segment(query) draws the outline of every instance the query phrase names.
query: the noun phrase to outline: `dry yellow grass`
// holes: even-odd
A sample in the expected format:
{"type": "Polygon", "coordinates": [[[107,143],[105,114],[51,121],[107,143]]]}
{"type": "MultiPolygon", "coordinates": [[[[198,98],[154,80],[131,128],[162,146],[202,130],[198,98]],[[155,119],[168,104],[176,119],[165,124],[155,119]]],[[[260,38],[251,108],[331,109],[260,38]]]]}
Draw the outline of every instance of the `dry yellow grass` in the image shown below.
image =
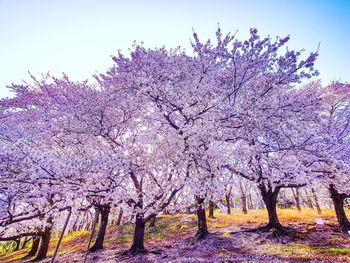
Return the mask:
{"type": "MultiPolygon", "coordinates": [[[[268,215],[266,209],[253,210],[249,210],[247,214],[243,214],[241,210],[233,209],[231,215],[223,214],[218,211],[215,211],[216,220],[209,220],[209,225],[213,227],[227,227],[233,225],[249,225],[254,226],[262,224],[267,223],[268,219],[268,215]]],[[[315,218],[323,218],[326,223],[336,223],[336,217],[335,213],[333,209],[323,209],[321,215],[317,214],[317,211],[312,209],[306,208],[299,212],[295,209],[278,209],[277,211],[281,224],[315,224],[315,218]]],[[[347,215],[350,216],[350,210],[347,210],[347,215]]]]}

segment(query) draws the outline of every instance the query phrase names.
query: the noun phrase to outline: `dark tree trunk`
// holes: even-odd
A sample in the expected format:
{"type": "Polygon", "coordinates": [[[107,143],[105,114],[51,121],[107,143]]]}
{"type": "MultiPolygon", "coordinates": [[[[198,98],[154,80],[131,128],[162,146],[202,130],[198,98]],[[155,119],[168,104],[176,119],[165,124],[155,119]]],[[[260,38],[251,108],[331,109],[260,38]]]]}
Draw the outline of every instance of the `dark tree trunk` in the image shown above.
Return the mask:
{"type": "Polygon", "coordinates": [[[15,247],[13,251],[18,251],[20,247],[20,238],[19,238],[15,240],[14,239],[15,245],[15,247]]]}
{"type": "Polygon", "coordinates": [[[155,227],[156,217],[156,215],[155,215],[150,218],[150,222],[149,227],[155,227]]]}
{"type": "Polygon", "coordinates": [[[242,211],[245,215],[246,214],[248,213],[247,206],[246,198],[245,194],[242,193],[241,199],[242,203],[242,211]]]}
{"type": "Polygon", "coordinates": [[[280,187],[276,187],[273,191],[272,186],[268,185],[266,188],[265,184],[264,184],[259,185],[259,186],[266,208],[268,212],[268,217],[269,221],[267,225],[264,227],[267,229],[273,229],[277,230],[278,234],[284,234],[287,232],[286,231],[282,225],[280,224],[277,213],[277,199],[279,191],[280,191],[280,187]]]}
{"type": "Polygon", "coordinates": [[[21,248],[22,249],[24,249],[26,247],[30,240],[30,237],[25,237],[25,238],[22,243],[21,248]]]}
{"type": "Polygon", "coordinates": [[[209,213],[208,217],[214,219],[215,218],[214,215],[214,209],[215,205],[214,202],[210,201],[209,202],[209,213]]]}
{"type": "Polygon", "coordinates": [[[35,261],[38,261],[43,259],[46,258],[48,250],[49,244],[51,237],[52,226],[50,224],[52,223],[52,219],[49,219],[48,222],[49,222],[49,226],[46,226],[44,230],[41,234],[41,241],[37,256],[36,255],[35,261]]]}
{"type": "Polygon", "coordinates": [[[144,247],[144,239],[145,225],[144,218],[142,214],[137,214],[136,217],[134,233],[133,239],[133,243],[129,251],[132,254],[142,253],[146,253],[146,251],[144,247]]]}
{"type": "Polygon", "coordinates": [[[22,259],[27,259],[35,256],[37,252],[39,247],[40,239],[38,236],[34,236],[36,237],[33,237],[32,244],[31,248],[28,254],[22,259]]]}
{"type": "Polygon", "coordinates": [[[329,189],[331,196],[338,221],[339,224],[342,231],[343,232],[347,234],[350,229],[350,223],[346,215],[344,208],[344,200],[347,196],[343,194],[338,193],[334,186],[332,185],[330,185],[329,189]]]}
{"type": "Polygon", "coordinates": [[[98,250],[103,249],[103,245],[105,236],[106,230],[108,223],[108,219],[110,211],[110,207],[109,205],[105,205],[103,206],[98,206],[97,208],[101,217],[99,228],[97,235],[97,237],[94,244],[89,250],[90,252],[94,252],[98,250]]]}
{"type": "Polygon", "coordinates": [[[318,198],[314,189],[315,188],[310,189],[312,190],[313,198],[314,196],[315,203],[317,210],[318,214],[321,214],[321,210],[318,200],[318,198]]]}
{"type": "Polygon", "coordinates": [[[299,188],[297,186],[295,189],[295,192],[293,188],[292,187],[292,192],[295,199],[296,207],[298,211],[301,211],[300,198],[299,188]]]}
{"type": "Polygon", "coordinates": [[[202,239],[206,237],[209,233],[208,231],[206,217],[204,205],[204,201],[205,199],[197,196],[195,197],[197,204],[197,206],[198,230],[196,234],[196,238],[198,239],[202,239]]]}
{"type": "Polygon", "coordinates": [[[227,210],[227,214],[231,214],[231,203],[230,199],[231,201],[231,197],[230,193],[226,195],[225,195],[227,210]]]}
{"type": "Polygon", "coordinates": [[[119,213],[118,218],[116,224],[117,225],[121,225],[121,223],[123,215],[123,210],[121,207],[119,213]]]}

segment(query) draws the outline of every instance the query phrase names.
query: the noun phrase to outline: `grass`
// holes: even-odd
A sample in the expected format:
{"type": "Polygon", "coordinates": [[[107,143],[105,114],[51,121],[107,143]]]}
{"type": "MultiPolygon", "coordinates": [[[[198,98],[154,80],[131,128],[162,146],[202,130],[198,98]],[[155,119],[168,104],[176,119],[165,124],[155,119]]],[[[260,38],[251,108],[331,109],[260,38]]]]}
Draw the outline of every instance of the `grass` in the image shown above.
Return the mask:
{"type": "MultiPolygon", "coordinates": [[[[331,222],[335,222],[335,213],[333,209],[323,209],[321,215],[317,214],[317,211],[312,209],[307,208],[300,211],[300,212],[294,209],[278,209],[278,215],[281,223],[284,224],[297,223],[314,224],[316,218],[322,218],[331,222]]],[[[239,210],[233,210],[231,215],[221,214],[218,218],[218,223],[226,225],[231,224],[245,225],[246,224],[260,224],[267,223],[268,219],[267,211],[265,209],[261,210],[249,210],[248,214],[244,214],[239,210]]],[[[346,212],[350,217],[350,210],[346,212]]]]}
{"type": "Polygon", "coordinates": [[[303,244],[295,244],[291,245],[285,244],[284,245],[280,244],[268,245],[262,246],[262,250],[266,253],[273,255],[277,255],[281,256],[282,255],[288,258],[299,258],[318,259],[326,257],[327,258],[339,257],[342,258],[342,256],[350,256],[350,249],[348,248],[323,247],[321,246],[310,246],[303,244]]]}
{"type": "MultiPolygon", "coordinates": [[[[188,220],[184,221],[181,214],[175,215],[164,215],[157,217],[156,227],[152,228],[146,227],[145,236],[146,246],[160,246],[165,244],[174,240],[182,239],[187,236],[194,236],[196,229],[196,215],[187,215],[188,220]]],[[[208,219],[208,226],[210,231],[214,231],[232,226],[255,227],[267,223],[267,214],[266,210],[250,210],[247,215],[238,210],[233,209],[231,215],[223,214],[216,210],[214,214],[216,219],[208,219]]],[[[289,257],[297,255],[301,258],[319,254],[332,257],[337,256],[350,256],[350,249],[346,248],[308,246],[305,244],[278,244],[274,245],[261,245],[262,250],[269,254],[283,254],[289,257]]],[[[311,209],[304,209],[300,212],[294,209],[279,209],[278,214],[282,224],[301,225],[306,228],[315,226],[315,219],[320,217],[324,219],[327,224],[332,224],[336,225],[336,219],[334,210],[330,209],[322,209],[322,215],[318,215],[316,211],[311,209]]],[[[105,239],[105,249],[112,249],[118,248],[123,249],[127,248],[131,245],[133,233],[133,225],[128,223],[121,226],[109,225],[105,239]]],[[[58,254],[63,254],[77,252],[86,252],[90,231],[78,231],[64,235],[58,254]]],[[[0,256],[0,262],[8,262],[18,260],[28,254],[29,248],[0,256]]],[[[48,256],[52,255],[58,240],[57,237],[51,239],[48,256]]],[[[229,237],[229,232],[224,232],[223,236],[229,237]]]]}

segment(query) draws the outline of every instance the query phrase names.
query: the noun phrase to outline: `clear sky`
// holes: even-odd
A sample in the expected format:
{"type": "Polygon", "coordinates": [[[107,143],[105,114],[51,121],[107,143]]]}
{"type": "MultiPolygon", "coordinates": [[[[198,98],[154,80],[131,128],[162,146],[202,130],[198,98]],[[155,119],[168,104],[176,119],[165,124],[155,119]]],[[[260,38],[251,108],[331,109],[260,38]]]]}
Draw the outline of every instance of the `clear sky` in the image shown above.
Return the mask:
{"type": "Polygon", "coordinates": [[[326,84],[333,80],[350,81],[350,0],[284,0],[244,0],[217,0],[213,1],[199,0],[178,0],[174,1],[148,0],[126,0],[122,1],[90,0],[63,0],[57,1],[21,0],[0,0],[0,97],[10,96],[5,86],[14,83],[19,83],[23,80],[28,80],[28,71],[35,75],[48,72],[58,76],[64,71],[74,80],[83,80],[89,78],[96,72],[102,72],[112,65],[111,56],[119,50],[126,51],[132,44],[134,40],[143,41],[147,47],[163,46],[172,47],[180,45],[188,49],[193,27],[201,38],[213,37],[219,23],[223,31],[238,31],[237,38],[245,38],[250,27],[256,27],[262,35],[291,35],[290,47],[296,49],[306,48],[307,53],[315,50],[321,41],[320,56],[316,64],[321,73],[322,84],[326,84]]]}

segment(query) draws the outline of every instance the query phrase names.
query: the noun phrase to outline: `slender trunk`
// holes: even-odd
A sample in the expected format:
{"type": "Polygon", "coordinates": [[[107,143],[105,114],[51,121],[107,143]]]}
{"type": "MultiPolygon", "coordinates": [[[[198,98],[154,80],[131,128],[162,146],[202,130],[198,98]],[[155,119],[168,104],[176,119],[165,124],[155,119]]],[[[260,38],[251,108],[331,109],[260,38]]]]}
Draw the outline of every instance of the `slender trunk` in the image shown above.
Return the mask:
{"type": "Polygon", "coordinates": [[[87,250],[86,250],[83,262],[84,263],[86,262],[90,247],[92,240],[95,234],[96,225],[98,224],[99,214],[99,210],[97,209],[95,209],[95,215],[94,219],[92,223],[92,227],[88,243],[87,250]]]}
{"type": "Polygon", "coordinates": [[[299,189],[298,187],[295,188],[295,192],[293,188],[291,189],[294,197],[295,199],[296,207],[298,211],[301,211],[300,200],[300,196],[299,189]]]}
{"type": "Polygon", "coordinates": [[[230,198],[231,200],[231,195],[229,192],[226,196],[225,194],[226,202],[227,210],[227,214],[231,214],[231,203],[230,198]]]}
{"type": "Polygon", "coordinates": [[[314,196],[315,203],[317,210],[318,214],[321,214],[321,210],[318,200],[318,198],[314,189],[315,188],[310,189],[312,190],[313,198],[314,196]]]}
{"type": "Polygon", "coordinates": [[[265,207],[264,202],[262,197],[261,199],[262,195],[260,190],[259,192],[260,188],[258,191],[258,188],[256,188],[254,189],[257,201],[257,205],[259,209],[263,209],[265,207]]]}
{"type": "Polygon", "coordinates": [[[270,185],[267,187],[263,184],[259,185],[259,186],[266,208],[268,212],[268,217],[269,221],[266,227],[266,228],[271,229],[282,230],[283,228],[279,221],[277,213],[277,200],[278,194],[280,190],[280,187],[275,187],[274,191],[270,185]]]}
{"type": "Polygon", "coordinates": [[[29,243],[30,239],[29,237],[25,237],[25,238],[22,243],[21,248],[22,249],[24,249],[27,245],[29,243]]]}
{"type": "Polygon", "coordinates": [[[169,215],[170,213],[168,209],[166,207],[163,211],[164,216],[165,215],[169,215]]]}
{"type": "Polygon", "coordinates": [[[133,243],[129,251],[133,254],[142,253],[146,253],[146,251],[144,247],[144,240],[145,224],[143,214],[139,214],[139,212],[136,216],[135,226],[133,239],[133,243]]]}
{"type": "Polygon", "coordinates": [[[121,207],[119,213],[118,218],[116,224],[117,225],[121,225],[121,223],[123,215],[123,210],[121,207]]]}
{"type": "Polygon", "coordinates": [[[156,217],[156,215],[155,215],[150,218],[150,222],[149,227],[155,227],[156,217]]]}
{"type": "Polygon", "coordinates": [[[84,221],[83,223],[81,219],[77,227],[77,231],[78,231],[82,230],[84,226],[84,221]]]}
{"type": "Polygon", "coordinates": [[[248,213],[247,206],[246,197],[243,193],[241,197],[242,205],[242,211],[245,215],[246,214],[248,213]]]}
{"type": "Polygon", "coordinates": [[[214,215],[214,209],[215,205],[214,202],[210,201],[209,202],[209,213],[208,217],[214,219],[215,218],[214,215]]]}
{"type": "Polygon", "coordinates": [[[206,217],[204,205],[204,198],[201,198],[197,196],[195,197],[197,204],[197,210],[198,226],[198,230],[196,236],[196,238],[201,239],[206,237],[209,233],[208,231],[206,217]]]}
{"type": "Polygon", "coordinates": [[[43,259],[46,258],[48,250],[50,239],[51,238],[52,226],[51,227],[52,219],[50,218],[48,219],[49,225],[45,227],[43,232],[41,234],[41,241],[38,253],[35,259],[35,261],[38,261],[43,259]]]}
{"type": "Polygon", "coordinates": [[[248,196],[248,202],[249,200],[248,205],[248,209],[253,210],[254,208],[253,202],[252,199],[252,195],[250,192],[248,196]]]}
{"type": "Polygon", "coordinates": [[[12,251],[18,251],[20,247],[20,238],[14,240],[15,244],[14,250],[12,251]]]}
{"type": "Polygon", "coordinates": [[[71,216],[72,211],[70,208],[68,211],[68,214],[64,225],[58,241],[53,255],[51,261],[51,263],[54,263],[56,255],[57,255],[58,251],[60,245],[66,230],[69,220],[71,216]]]}
{"type": "Polygon", "coordinates": [[[80,214],[78,214],[73,224],[73,227],[68,231],[69,233],[72,232],[78,231],[79,229],[80,223],[79,225],[80,214]]]}
{"type": "Polygon", "coordinates": [[[35,256],[37,252],[39,247],[40,239],[38,236],[34,236],[36,237],[33,237],[31,248],[29,252],[23,259],[27,259],[35,256]]]}
{"type": "Polygon", "coordinates": [[[242,182],[240,180],[240,186],[241,196],[242,208],[242,212],[245,214],[247,214],[248,210],[247,212],[247,202],[246,195],[243,188],[242,182]]]}
{"type": "Polygon", "coordinates": [[[95,218],[90,211],[87,211],[86,213],[86,217],[85,222],[87,223],[83,225],[85,225],[85,228],[83,229],[88,230],[92,230],[94,222],[95,222],[94,217],[96,220],[96,215],[95,213],[95,218]]]}
{"type": "Polygon", "coordinates": [[[330,185],[329,189],[333,203],[336,213],[339,225],[340,225],[342,232],[348,234],[348,231],[350,231],[350,223],[346,215],[344,208],[344,200],[346,197],[346,195],[338,193],[334,186],[332,185],[330,185]]]}
{"type": "Polygon", "coordinates": [[[103,249],[103,245],[105,236],[106,230],[108,223],[108,219],[110,211],[110,207],[109,205],[106,205],[102,206],[98,206],[99,213],[101,217],[101,219],[98,232],[97,235],[97,237],[94,244],[89,250],[90,252],[94,252],[98,250],[103,249]]]}
{"type": "Polygon", "coordinates": [[[303,202],[307,204],[307,205],[310,209],[314,209],[314,207],[312,199],[308,193],[306,189],[304,192],[304,198],[302,194],[300,194],[301,198],[303,201],[303,202]]]}

